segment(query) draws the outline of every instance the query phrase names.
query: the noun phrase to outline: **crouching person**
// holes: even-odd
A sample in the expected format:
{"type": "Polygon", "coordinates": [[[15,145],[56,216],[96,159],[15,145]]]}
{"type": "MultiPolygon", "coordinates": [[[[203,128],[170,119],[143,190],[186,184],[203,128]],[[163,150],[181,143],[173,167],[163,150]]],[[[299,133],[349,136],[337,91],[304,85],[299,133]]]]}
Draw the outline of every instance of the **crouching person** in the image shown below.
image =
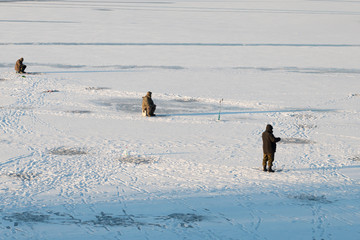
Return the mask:
{"type": "Polygon", "coordinates": [[[151,97],[152,96],[152,92],[148,91],[150,92],[147,92],[146,96],[143,97],[142,106],[142,110],[143,116],[149,116],[147,117],[155,116],[154,111],[155,113],[156,107],[156,106],[153,101],[151,97]]]}
{"type": "Polygon", "coordinates": [[[24,59],[23,58],[19,58],[21,59],[18,59],[15,65],[15,69],[17,73],[26,73],[25,70],[27,66],[23,64],[24,59]]]}

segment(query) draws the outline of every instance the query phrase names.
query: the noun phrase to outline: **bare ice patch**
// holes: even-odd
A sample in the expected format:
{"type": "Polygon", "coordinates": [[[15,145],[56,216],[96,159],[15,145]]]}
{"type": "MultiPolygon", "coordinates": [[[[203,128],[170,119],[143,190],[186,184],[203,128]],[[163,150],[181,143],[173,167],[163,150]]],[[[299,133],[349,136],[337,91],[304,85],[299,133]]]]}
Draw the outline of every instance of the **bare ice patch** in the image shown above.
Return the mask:
{"type": "Polygon", "coordinates": [[[193,228],[193,226],[191,224],[198,222],[204,221],[206,218],[205,216],[189,213],[183,214],[185,213],[174,213],[164,217],[158,217],[161,219],[165,220],[178,221],[180,226],[186,228],[193,228]]]}
{"type": "Polygon", "coordinates": [[[45,213],[38,212],[32,211],[24,211],[26,212],[21,212],[10,214],[12,215],[4,216],[3,219],[10,222],[14,222],[15,227],[17,224],[25,222],[26,223],[44,223],[57,224],[55,223],[62,224],[77,224],[81,222],[81,220],[75,218],[71,215],[70,214],[57,212],[49,211],[45,213]]]}
{"type": "Polygon", "coordinates": [[[3,219],[12,222],[45,222],[49,220],[49,215],[47,215],[35,212],[22,212],[20,213],[13,213],[12,215],[3,217],[3,219]]]}
{"type": "Polygon", "coordinates": [[[309,202],[327,203],[325,204],[332,203],[332,202],[327,199],[324,195],[317,196],[312,194],[308,194],[302,193],[304,194],[294,195],[289,197],[295,199],[302,201],[309,202]]]}
{"type": "Polygon", "coordinates": [[[199,100],[194,98],[178,98],[173,100],[176,102],[184,103],[195,102],[199,102],[199,100]]]}
{"type": "Polygon", "coordinates": [[[295,138],[281,138],[281,141],[278,143],[289,144],[313,144],[316,142],[307,139],[295,138]]]}
{"type": "Polygon", "coordinates": [[[49,89],[51,90],[46,90],[42,92],[44,93],[55,93],[60,91],[55,89],[49,89]]]}
{"type": "Polygon", "coordinates": [[[87,110],[68,110],[70,111],[65,111],[66,113],[79,114],[86,114],[93,113],[91,111],[87,110]]]}
{"type": "Polygon", "coordinates": [[[74,148],[58,147],[59,148],[54,148],[49,151],[50,154],[57,155],[66,155],[70,156],[77,155],[84,155],[88,152],[81,148],[74,148]]]}
{"type": "Polygon", "coordinates": [[[32,173],[20,172],[18,173],[10,173],[6,174],[10,177],[13,177],[18,178],[22,180],[30,180],[38,176],[37,175],[37,174],[32,173]]]}
{"type": "Polygon", "coordinates": [[[118,160],[122,163],[128,163],[137,165],[144,164],[148,164],[153,163],[157,160],[154,158],[147,158],[139,156],[125,156],[123,157],[122,157],[118,160]]]}
{"type": "Polygon", "coordinates": [[[106,12],[113,11],[113,9],[105,8],[96,8],[93,10],[98,11],[105,11],[106,12]]]}
{"type": "MultiPolygon", "coordinates": [[[[139,229],[144,226],[160,227],[162,228],[166,226],[167,222],[176,222],[180,227],[189,228],[193,228],[192,224],[206,220],[205,216],[189,213],[173,213],[166,216],[154,216],[136,215],[128,214],[124,209],[122,214],[113,214],[102,212],[85,220],[66,213],[51,211],[42,212],[32,211],[16,212],[2,217],[3,220],[13,223],[14,227],[24,223],[62,224],[68,225],[72,224],[81,225],[89,225],[97,227],[119,226],[122,227],[135,227],[139,229]]],[[[9,225],[7,228],[11,228],[9,225]]]]}
{"type": "Polygon", "coordinates": [[[84,221],[83,224],[98,226],[116,226],[129,227],[133,226],[138,228],[139,230],[140,226],[156,226],[161,227],[161,225],[160,224],[152,223],[148,223],[140,221],[136,218],[140,218],[133,215],[128,215],[124,210],[124,215],[117,215],[107,214],[103,212],[102,211],[100,215],[94,216],[97,218],[94,220],[84,221]]]}
{"type": "Polygon", "coordinates": [[[88,87],[84,89],[87,89],[85,90],[92,91],[107,90],[111,88],[105,87],[88,87]]]}
{"type": "MultiPolygon", "coordinates": [[[[213,114],[217,114],[219,110],[219,103],[207,102],[203,101],[193,98],[177,98],[166,100],[153,98],[154,102],[157,106],[156,113],[159,116],[178,114],[213,114]]],[[[98,105],[114,108],[116,111],[120,111],[130,113],[141,113],[142,98],[111,98],[109,99],[100,99],[92,102],[98,105]]],[[[236,112],[247,110],[247,108],[243,108],[239,106],[227,105],[223,105],[222,110],[223,112],[227,111],[236,112]]]]}

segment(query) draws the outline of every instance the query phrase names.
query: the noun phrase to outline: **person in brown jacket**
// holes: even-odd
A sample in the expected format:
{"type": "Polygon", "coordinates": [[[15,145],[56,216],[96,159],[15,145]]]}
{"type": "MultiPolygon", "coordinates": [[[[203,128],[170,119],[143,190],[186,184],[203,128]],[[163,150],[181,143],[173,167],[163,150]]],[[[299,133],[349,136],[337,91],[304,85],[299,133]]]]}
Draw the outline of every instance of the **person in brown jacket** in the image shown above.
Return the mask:
{"type": "Polygon", "coordinates": [[[17,73],[25,73],[26,65],[23,64],[24,59],[23,58],[19,58],[21,59],[18,59],[15,65],[15,69],[17,73]]]}
{"type": "Polygon", "coordinates": [[[145,111],[146,116],[151,117],[151,116],[155,116],[154,111],[155,113],[156,107],[156,106],[153,101],[151,97],[152,96],[152,92],[148,91],[146,95],[146,96],[143,97],[142,106],[142,110],[143,114],[145,111]]]}
{"type": "Polygon", "coordinates": [[[269,169],[267,170],[270,172],[274,172],[274,170],[272,168],[273,163],[274,159],[274,155],[276,151],[276,142],[278,142],[282,139],[274,137],[273,133],[273,129],[272,125],[268,124],[266,127],[266,129],[263,133],[262,135],[263,145],[263,154],[264,152],[263,159],[263,171],[267,171],[266,165],[268,164],[269,169]]]}

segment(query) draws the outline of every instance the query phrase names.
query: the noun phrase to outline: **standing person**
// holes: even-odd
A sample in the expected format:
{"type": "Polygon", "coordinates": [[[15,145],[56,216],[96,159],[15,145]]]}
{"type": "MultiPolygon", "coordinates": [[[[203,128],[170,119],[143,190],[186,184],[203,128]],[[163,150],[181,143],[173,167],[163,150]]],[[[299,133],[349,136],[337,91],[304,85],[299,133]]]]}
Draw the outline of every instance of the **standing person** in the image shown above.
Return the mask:
{"type": "Polygon", "coordinates": [[[142,106],[142,110],[143,112],[146,111],[146,116],[150,117],[153,116],[157,116],[154,113],[156,109],[156,106],[153,101],[151,97],[152,97],[152,92],[148,91],[146,95],[146,96],[143,97],[142,106]]]}
{"type": "Polygon", "coordinates": [[[26,73],[25,70],[27,66],[23,64],[24,59],[23,58],[19,58],[21,59],[18,59],[15,65],[15,69],[17,73],[26,73]]]}
{"type": "Polygon", "coordinates": [[[274,172],[274,170],[272,168],[273,163],[274,159],[274,155],[276,151],[276,142],[278,142],[282,139],[274,137],[273,133],[273,129],[272,125],[268,124],[266,127],[266,129],[263,133],[262,135],[263,145],[263,154],[264,152],[263,159],[263,171],[267,171],[267,170],[266,166],[268,162],[268,171],[270,172],[274,172]]]}

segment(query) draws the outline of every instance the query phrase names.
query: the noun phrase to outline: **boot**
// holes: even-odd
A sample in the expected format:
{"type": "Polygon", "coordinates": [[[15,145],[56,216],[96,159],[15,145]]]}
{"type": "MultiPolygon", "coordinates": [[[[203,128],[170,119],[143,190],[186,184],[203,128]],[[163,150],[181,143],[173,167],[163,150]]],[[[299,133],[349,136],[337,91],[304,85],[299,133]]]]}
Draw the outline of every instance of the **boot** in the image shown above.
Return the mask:
{"type": "Polygon", "coordinates": [[[266,173],[267,169],[266,166],[263,166],[263,171],[265,171],[266,173]]]}
{"type": "Polygon", "coordinates": [[[274,172],[274,169],[273,171],[271,166],[270,165],[268,172],[274,172]]]}

